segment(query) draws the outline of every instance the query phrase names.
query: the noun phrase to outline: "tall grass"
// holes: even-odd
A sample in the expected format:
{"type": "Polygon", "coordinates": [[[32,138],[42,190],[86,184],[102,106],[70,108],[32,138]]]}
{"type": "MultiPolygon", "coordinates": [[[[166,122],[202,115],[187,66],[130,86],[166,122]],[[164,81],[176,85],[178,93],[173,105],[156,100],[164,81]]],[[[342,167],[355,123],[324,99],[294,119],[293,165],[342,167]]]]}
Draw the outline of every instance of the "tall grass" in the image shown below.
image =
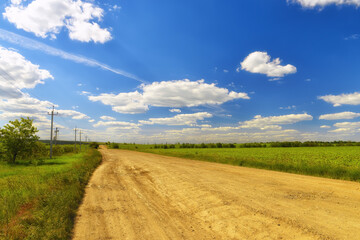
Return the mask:
{"type": "Polygon", "coordinates": [[[192,148],[188,149],[180,148],[154,148],[154,145],[147,145],[119,144],[119,148],[153,153],[171,156],[180,157],[198,160],[222,163],[235,165],[296,173],[317,176],[356,181],[360,181],[360,147],[356,146],[326,147],[301,147],[279,148],[192,148]]]}
{"type": "Polygon", "coordinates": [[[76,213],[76,211],[82,199],[85,187],[92,173],[101,161],[101,154],[97,151],[93,149],[89,149],[88,151],[76,154],[69,154],[57,157],[51,160],[46,160],[40,165],[34,165],[24,161],[14,165],[0,164],[0,239],[70,239],[76,213]]]}

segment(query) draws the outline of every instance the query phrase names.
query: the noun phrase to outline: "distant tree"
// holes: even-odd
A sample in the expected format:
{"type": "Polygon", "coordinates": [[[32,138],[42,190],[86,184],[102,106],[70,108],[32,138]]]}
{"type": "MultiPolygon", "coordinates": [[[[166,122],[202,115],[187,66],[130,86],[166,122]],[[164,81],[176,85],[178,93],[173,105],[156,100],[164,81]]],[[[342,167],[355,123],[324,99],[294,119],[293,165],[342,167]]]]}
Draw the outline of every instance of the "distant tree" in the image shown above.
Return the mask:
{"type": "Polygon", "coordinates": [[[8,162],[15,163],[17,156],[27,153],[31,154],[34,147],[36,147],[36,143],[39,138],[36,134],[38,132],[37,128],[33,126],[33,120],[28,118],[21,118],[21,120],[17,119],[13,121],[9,121],[9,124],[6,124],[0,131],[0,135],[2,143],[5,149],[5,152],[8,158],[8,162]]]}

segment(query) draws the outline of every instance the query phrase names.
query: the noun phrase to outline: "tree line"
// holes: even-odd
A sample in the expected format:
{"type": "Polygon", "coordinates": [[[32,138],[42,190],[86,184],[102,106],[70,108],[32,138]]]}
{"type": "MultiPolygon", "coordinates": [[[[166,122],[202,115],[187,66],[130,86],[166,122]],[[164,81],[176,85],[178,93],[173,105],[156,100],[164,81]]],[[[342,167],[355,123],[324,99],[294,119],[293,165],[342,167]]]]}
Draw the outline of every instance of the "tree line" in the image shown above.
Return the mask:
{"type": "MultiPolygon", "coordinates": [[[[297,141],[286,141],[282,142],[264,142],[242,143],[200,143],[198,144],[192,143],[160,144],[147,144],[143,145],[139,143],[138,146],[146,146],[152,149],[167,149],[184,148],[182,149],[191,148],[273,148],[280,147],[284,148],[289,147],[325,147],[348,146],[360,146],[360,142],[350,141],[334,141],[330,142],[318,141],[307,141],[303,142],[297,141]]],[[[133,143],[122,143],[124,144],[106,142],[109,148],[119,149],[123,145],[129,145],[129,146],[133,145],[137,148],[137,144],[133,143]]]]}

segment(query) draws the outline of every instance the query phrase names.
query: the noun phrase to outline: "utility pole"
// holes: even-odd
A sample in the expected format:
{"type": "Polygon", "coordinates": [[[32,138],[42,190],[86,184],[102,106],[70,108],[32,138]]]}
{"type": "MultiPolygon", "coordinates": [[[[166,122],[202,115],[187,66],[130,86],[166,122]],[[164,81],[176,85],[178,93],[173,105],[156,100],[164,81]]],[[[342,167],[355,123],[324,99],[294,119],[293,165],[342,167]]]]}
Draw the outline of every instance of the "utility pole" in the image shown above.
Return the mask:
{"type": "Polygon", "coordinates": [[[51,115],[51,126],[50,141],[50,160],[52,157],[52,149],[53,133],[53,119],[54,115],[58,115],[58,113],[54,114],[54,105],[53,108],[50,114],[49,112],[48,115],[51,115]]]}
{"type": "Polygon", "coordinates": [[[58,134],[59,131],[57,127],[56,126],[54,141],[55,139],[55,146],[57,144],[58,134]]]}
{"type": "Polygon", "coordinates": [[[80,153],[81,151],[81,137],[82,131],[80,129],[80,153]]]}

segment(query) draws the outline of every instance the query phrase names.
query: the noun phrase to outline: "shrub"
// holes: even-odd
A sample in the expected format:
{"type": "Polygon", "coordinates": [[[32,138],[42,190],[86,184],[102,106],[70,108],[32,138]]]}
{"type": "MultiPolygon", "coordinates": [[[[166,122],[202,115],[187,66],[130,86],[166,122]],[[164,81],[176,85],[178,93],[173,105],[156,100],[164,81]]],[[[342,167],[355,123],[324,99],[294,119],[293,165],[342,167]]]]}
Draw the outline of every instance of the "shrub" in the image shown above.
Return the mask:
{"type": "MultiPolygon", "coordinates": [[[[92,142],[89,144],[90,148],[98,149],[99,145],[100,144],[96,142],[92,142]]],[[[108,145],[108,144],[107,143],[107,145],[108,145]]]]}

